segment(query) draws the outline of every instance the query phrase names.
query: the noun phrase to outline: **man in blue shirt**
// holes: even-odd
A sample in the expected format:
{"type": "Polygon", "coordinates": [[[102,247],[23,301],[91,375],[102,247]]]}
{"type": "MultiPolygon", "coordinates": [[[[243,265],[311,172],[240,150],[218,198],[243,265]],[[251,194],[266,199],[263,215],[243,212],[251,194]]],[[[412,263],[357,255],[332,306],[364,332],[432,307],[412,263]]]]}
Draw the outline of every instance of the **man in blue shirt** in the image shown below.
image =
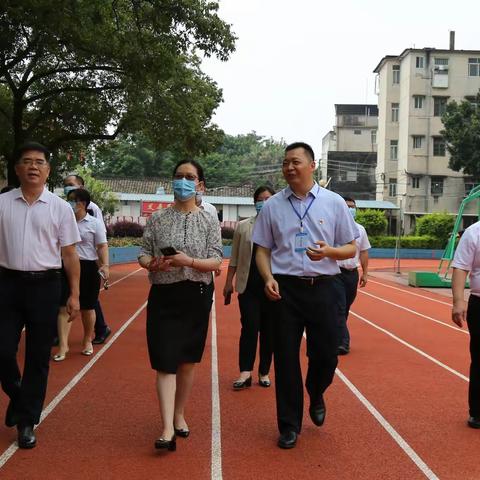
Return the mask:
{"type": "Polygon", "coordinates": [[[358,231],[345,203],[339,195],[319,187],[314,180],[315,163],[313,149],[307,144],[298,142],[287,146],[282,168],[284,177],[289,186],[272,197],[265,205],[259,215],[254,228],[252,240],[257,246],[256,262],[265,284],[265,294],[272,302],[274,325],[274,352],[277,419],[280,436],[277,445],[282,448],[293,448],[301,431],[303,412],[303,388],[299,354],[302,335],[306,332],[308,364],[306,387],[310,397],[309,413],[314,424],[318,426],[323,424],[326,412],[323,394],[332,381],[337,363],[338,330],[337,325],[335,291],[333,279],[340,271],[336,261],[355,256],[355,239],[358,235],[358,231]]]}

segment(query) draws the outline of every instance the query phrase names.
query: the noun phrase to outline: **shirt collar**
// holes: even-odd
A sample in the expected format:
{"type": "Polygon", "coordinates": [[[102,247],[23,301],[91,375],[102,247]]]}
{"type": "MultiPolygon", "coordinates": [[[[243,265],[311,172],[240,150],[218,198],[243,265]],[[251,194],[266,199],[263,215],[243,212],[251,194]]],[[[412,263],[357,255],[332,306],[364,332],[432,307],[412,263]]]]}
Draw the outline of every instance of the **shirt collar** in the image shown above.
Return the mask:
{"type": "MultiPolygon", "coordinates": [[[[314,183],[312,187],[308,193],[307,196],[311,195],[316,198],[320,193],[320,188],[316,182],[314,180],[314,183]]],[[[293,195],[297,198],[298,198],[294,193],[289,185],[285,189],[285,198],[289,199],[288,198],[293,195]]]]}
{"type": "Polygon", "coordinates": [[[91,221],[91,220],[93,217],[89,214],[87,213],[85,217],[78,222],[78,223],[91,221]]]}
{"type": "MultiPolygon", "coordinates": [[[[44,189],[42,193],[35,203],[39,201],[43,202],[44,203],[49,203],[49,199],[50,193],[46,187],[44,187],[44,189]]],[[[14,199],[21,199],[24,201],[26,201],[23,195],[21,188],[20,187],[15,190],[14,199]]]]}

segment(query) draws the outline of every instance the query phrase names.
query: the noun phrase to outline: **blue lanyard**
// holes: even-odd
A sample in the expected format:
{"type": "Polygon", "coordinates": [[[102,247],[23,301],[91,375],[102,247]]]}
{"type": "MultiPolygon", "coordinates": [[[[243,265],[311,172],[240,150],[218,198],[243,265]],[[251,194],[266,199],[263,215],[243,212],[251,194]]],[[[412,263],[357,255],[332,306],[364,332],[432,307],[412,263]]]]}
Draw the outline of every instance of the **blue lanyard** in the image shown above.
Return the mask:
{"type": "Polygon", "coordinates": [[[303,220],[306,216],[307,215],[309,210],[313,203],[316,198],[314,195],[302,216],[300,215],[293,204],[290,197],[288,197],[288,201],[289,201],[296,215],[300,220],[300,230],[303,234],[303,220]]]}

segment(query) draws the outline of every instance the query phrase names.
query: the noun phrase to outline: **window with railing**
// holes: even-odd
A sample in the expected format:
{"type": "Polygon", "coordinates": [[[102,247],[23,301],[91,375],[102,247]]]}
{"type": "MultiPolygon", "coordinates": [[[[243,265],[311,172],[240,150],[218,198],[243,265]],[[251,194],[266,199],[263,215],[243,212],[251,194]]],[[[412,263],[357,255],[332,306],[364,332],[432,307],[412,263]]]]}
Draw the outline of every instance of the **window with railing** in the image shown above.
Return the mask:
{"type": "Polygon", "coordinates": [[[433,155],[436,156],[442,156],[442,157],[446,155],[446,150],[445,141],[443,137],[433,137],[433,155]]]}
{"type": "Polygon", "coordinates": [[[434,105],[434,116],[441,116],[445,113],[448,100],[448,97],[444,96],[435,96],[433,97],[434,105]]]}
{"type": "Polygon", "coordinates": [[[444,180],[443,177],[431,177],[431,194],[437,196],[443,195],[444,184],[444,180]]]}

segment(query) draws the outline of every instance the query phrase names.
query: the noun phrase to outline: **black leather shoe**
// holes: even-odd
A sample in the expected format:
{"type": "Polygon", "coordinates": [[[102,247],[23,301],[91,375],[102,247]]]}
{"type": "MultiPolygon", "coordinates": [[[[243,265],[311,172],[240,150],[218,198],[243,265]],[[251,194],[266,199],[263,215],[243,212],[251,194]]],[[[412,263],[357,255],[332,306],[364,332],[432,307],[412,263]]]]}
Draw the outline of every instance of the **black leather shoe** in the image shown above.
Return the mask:
{"type": "Polygon", "coordinates": [[[33,429],[32,425],[20,425],[17,427],[18,431],[18,447],[22,449],[30,449],[36,447],[36,438],[33,429]]]}
{"type": "Polygon", "coordinates": [[[166,440],[162,438],[157,439],[154,444],[156,449],[165,449],[169,451],[176,451],[176,438],[174,434],[171,440],[166,440]]]}
{"type": "Polygon", "coordinates": [[[293,431],[289,431],[282,433],[279,437],[277,444],[279,448],[286,449],[290,449],[295,447],[296,446],[297,438],[297,433],[293,431]]]}
{"type": "Polygon", "coordinates": [[[241,381],[235,381],[233,384],[233,389],[235,390],[239,390],[251,387],[252,383],[252,378],[251,376],[246,379],[247,380],[241,381]]]}
{"type": "Polygon", "coordinates": [[[476,429],[480,429],[480,417],[476,417],[470,416],[467,422],[469,427],[476,429]]]}
{"type": "Polygon", "coordinates": [[[7,408],[5,418],[5,425],[8,427],[12,427],[16,425],[17,421],[15,409],[15,404],[12,399],[10,401],[7,408]]]}
{"type": "Polygon", "coordinates": [[[111,333],[111,329],[107,326],[105,332],[102,334],[96,335],[92,341],[92,344],[103,344],[107,338],[111,333]]]}
{"type": "Polygon", "coordinates": [[[180,429],[174,428],[175,434],[175,435],[183,438],[187,438],[189,436],[190,432],[188,429],[180,429]]]}
{"type": "Polygon", "coordinates": [[[346,346],[342,345],[338,347],[337,351],[337,355],[346,355],[348,354],[350,350],[348,346],[346,346]]]}
{"type": "Polygon", "coordinates": [[[326,408],[325,403],[322,397],[318,403],[310,405],[309,410],[310,417],[312,421],[316,426],[320,426],[324,424],[326,413],[326,408]]]}
{"type": "Polygon", "coordinates": [[[269,380],[263,380],[259,378],[259,382],[258,382],[261,387],[263,387],[267,388],[271,386],[271,381],[269,380]]]}

